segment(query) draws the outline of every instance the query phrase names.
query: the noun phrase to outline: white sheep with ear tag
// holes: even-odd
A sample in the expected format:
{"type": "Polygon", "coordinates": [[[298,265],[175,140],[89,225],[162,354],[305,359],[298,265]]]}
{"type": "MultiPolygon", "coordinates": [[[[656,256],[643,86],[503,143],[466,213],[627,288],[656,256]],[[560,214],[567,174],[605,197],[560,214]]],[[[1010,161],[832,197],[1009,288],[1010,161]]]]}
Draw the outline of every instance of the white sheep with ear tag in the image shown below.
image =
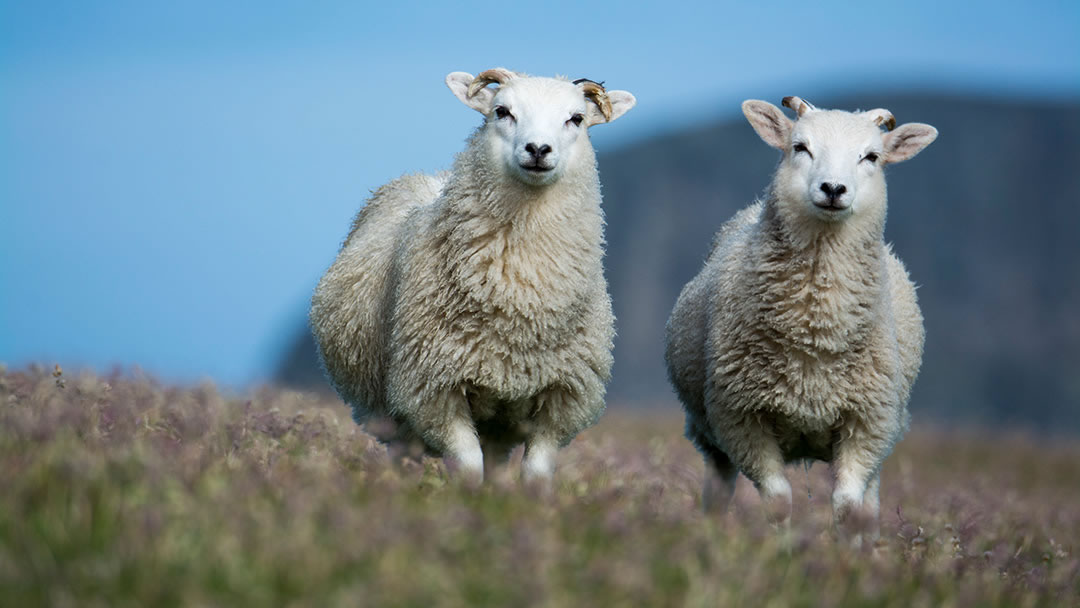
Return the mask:
{"type": "Polygon", "coordinates": [[[896,127],[891,113],[882,109],[859,112],[820,110],[794,96],[782,102],[798,114],[795,122],[767,101],[748,100],[743,105],[744,114],[763,140],[783,153],[766,198],[743,210],[723,226],[702,271],[683,288],[668,322],[665,357],[670,378],[686,411],[686,433],[704,455],[707,469],[703,495],[706,510],[727,508],[740,470],[757,486],[771,520],[785,526],[791,513],[791,487],[783,472],[786,462],[819,460],[831,462],[835,483],[832,499],[836,529],[857,540],[861,521],[877,522],[880,466],[908,427],[907,399],[921,363],[924,329],[913,285],[903,265],[884,240],[886,197],[884,166],[911,158],[934,140],[938,131],[929,125],[914,123],[896,127]]]}
{"type": "Polygon", "coordinates": [[[603,227],[599,178],[587,127],[615,120],[636,104],[628,91],[608,91],[595,82],[526,76],[497,67],[475,76],[462,72],[449,73],[445,81],[457,99],[485,116],[448,174],[406,175],[378,189],[357,216],[339,254],[315,290],[309,319],[328,378],[359,420],[384,439],[415,443],[438,455],[470,481],[479,481],[491,466],[505,461],[513,447],[524,442],[523,477],[543,481],[552,476],[555,451],[600,417],[612,362],[613,316],[602,267],[603,227]]]}

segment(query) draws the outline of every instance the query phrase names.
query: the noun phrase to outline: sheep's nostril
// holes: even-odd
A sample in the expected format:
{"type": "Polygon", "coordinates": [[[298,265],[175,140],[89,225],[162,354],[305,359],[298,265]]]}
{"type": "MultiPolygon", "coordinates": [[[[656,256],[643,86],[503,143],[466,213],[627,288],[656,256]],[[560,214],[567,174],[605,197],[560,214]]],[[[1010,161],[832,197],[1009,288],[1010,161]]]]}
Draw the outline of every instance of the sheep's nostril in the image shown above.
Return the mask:
{"type": "Polygon", "coordinates": [[[543,144],[539,146],[533,143],[527,143],[525,146],[525,150],[529,153],[536,159],[540,159],[552,151],[551,145],[543,144]]]}
{"type": "Polygon", "coordinates": [[[823,182],[820,187],[820,190],[824,192],[829,198],[837,198],[846,192],[846,186],[842,184],[836,184],[827,182],[823,182]]]}

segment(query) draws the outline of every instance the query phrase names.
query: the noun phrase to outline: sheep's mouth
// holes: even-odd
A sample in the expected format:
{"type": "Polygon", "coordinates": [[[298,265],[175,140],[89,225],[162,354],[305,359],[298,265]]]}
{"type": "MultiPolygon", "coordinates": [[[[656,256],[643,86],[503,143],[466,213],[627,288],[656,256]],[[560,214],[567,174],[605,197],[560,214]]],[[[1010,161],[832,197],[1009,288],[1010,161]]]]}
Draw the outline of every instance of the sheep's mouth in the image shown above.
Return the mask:
{"type": "Polygon", "coordinates": [[[537,163],[531,164],[520,164],[519,166],[526,171],[534,173],[545,173],[553,170],[553,167],[548,167],[541,165],[537,163]]]}
{"type": "Polygon", "coordinates": [[[823,201],[814,201],[813,204],[818,208],[824,211],[837,212],[845,211],[849,209],[850,205],[831,200],[827,200],[823,201]]]}

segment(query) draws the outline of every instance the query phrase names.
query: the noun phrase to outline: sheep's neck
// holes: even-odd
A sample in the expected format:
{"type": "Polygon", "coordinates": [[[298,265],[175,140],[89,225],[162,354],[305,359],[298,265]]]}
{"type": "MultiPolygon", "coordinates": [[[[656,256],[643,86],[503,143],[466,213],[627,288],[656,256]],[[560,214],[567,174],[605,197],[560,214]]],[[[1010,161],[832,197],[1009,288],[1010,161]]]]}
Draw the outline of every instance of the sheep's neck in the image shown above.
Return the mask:
{"type": "Polygon", "coordinates": [[[821,225],[815,234],[796,233],[772,206],[767,205],[761,220],[762,229],[755,245],[760,263],[755,274],[755,290],[759,297],[759,315],[772,331],[777,342],[813,357],[827,357],[858,349],[863,345],[873,325],[885,287],[885,250],[879,229],[861,230],[839,225],[821,225]]]}
{"type": "Polygon", "coordinates": [[[577,191],[556,186],[544,189],[486,188],[482,183],[463,196],[452,196],[448,199],[461,202],[447,210],[441,224],[444,231],[443,254],[451,265],[450,272],[459,287],[477,302],[508,312],[517,312],[531,316],[545,310],[559,310],[575,305],[600,269],[602,253],[602,217],[596,199],[583,194],[579,185],[577,191]]]}

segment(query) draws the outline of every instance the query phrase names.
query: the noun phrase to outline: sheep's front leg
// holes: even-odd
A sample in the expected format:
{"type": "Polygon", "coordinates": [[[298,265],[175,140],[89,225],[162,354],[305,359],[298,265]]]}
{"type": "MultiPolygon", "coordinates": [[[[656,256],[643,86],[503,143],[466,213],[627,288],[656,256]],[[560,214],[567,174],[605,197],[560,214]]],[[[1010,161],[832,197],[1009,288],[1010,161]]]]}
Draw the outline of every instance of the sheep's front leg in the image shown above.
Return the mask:
{"type": "Polygon", "coordinates": [[[557,449],[556,443],[544,434],[530,438],[526,443],[522,463],[522,480],[526,485],[538,486],[545,490],[550,485],[554,470],[554,460],[557,449]]]}
{"type": "Polygon", "coordinates": [[[792,508],[792,494],[791,487],[784,473],[784,461],[778,441],[765,422],[754,417],[747,417],[740,419],[728,419],[711,423],[716,436],[724,438],[725,452],[744,474],[753,482],[759,493],[769,522],[783,530],[788,529],[792,508]]]}
{"type": "Polygon", "coordinates": [[[407,412],[412,428],[428,447],[441,453],[449,473],[469,485],[478,485],[483,481],[484,461],[483,452],[471,412],[466,392],[461,387],[447,387],[419,395],[415,402],[407,403],[401,409],[407,412]]]}
{"type": "Polygon", "coordinates": [[[525,450],[522,462],[522,480],[526,485],[535,486],[544,490],[549,489],[555,468],[555,457],[558,447],[558,437],[564,436],[566,427],[572,426],[580,415],[583,405],[569,388],[557,384],[536,395],[533,411],[530,417],[530,428],[525,444],[525,450]]]}
{"type": "MultiPolygon", "coordinates": [[[[768,521],[782,530],[789,528],[792,509],[792,493],[790,484],[782,472],[774,472],[766,476],[760,483],[755,483],[764,504],[768,521]]],[[[782,471],[782,461],[780,469],[782,471]]]]}
{"type": "Polygon", "coordinates": [[[467,484],[471,486],[479,485],[483,481],[484,473],[484,457],[480,442],[472,422],[464,418],[459,417],[452,420],[450,425],[447,446],[444,453],[444,461],[452,475],[459,477],[467,484]]]}
{"type": "Polygon", "coordinates": [[[868,484],[867,489],[864,495],[862,506],[864,512],[869,519],[868,528],[866,531],[867,536],[872,542],[877,540],[880,536],[880,501],[879,497],[880,481],[880,472],[874,475],[868,484]]]}
{"type": "Polygon", "coordinates": [[[839,442],[834,449],[835,455],[833,465],[835,480],[832,502],[835,528],[839,537],[848,539],[855,545],[861,544],[861,533],[864,528],[870,528],[876,524],[879,503],[878,496],[879,487],[878,460],[873,439],[867,433],[855,431],[847,438],[839,442]]]}

